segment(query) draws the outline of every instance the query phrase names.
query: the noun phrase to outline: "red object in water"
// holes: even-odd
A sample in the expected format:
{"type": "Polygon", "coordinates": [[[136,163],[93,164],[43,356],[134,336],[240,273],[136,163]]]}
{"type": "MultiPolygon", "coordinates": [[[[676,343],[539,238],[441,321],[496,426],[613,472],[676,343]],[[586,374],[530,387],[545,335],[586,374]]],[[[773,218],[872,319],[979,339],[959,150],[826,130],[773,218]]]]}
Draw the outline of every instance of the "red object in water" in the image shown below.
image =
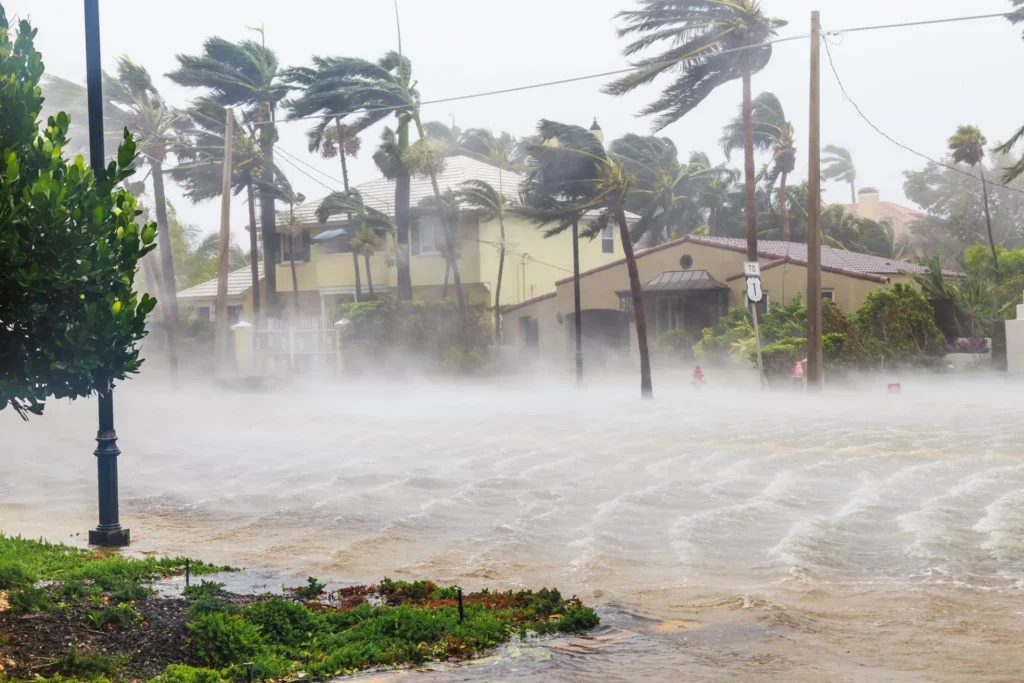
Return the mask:
{"type": "Polygon", "coordinates": [[[794,362],[794,369],[793,378],[804,378],[803,362],[798,360],[794,362]]]}
{"type": "Polygon", "coordinates": [[[888,393],[895,394],[901,393],[901,385],[897,383],[893,384],[888,384],[888,393]]]}
{"type": "Polygon", "coordinates": [[[705,378],[701,369],[698,364],[695,368],[692,379],[691,384],[695,386],[706,384],[705,378]]]}

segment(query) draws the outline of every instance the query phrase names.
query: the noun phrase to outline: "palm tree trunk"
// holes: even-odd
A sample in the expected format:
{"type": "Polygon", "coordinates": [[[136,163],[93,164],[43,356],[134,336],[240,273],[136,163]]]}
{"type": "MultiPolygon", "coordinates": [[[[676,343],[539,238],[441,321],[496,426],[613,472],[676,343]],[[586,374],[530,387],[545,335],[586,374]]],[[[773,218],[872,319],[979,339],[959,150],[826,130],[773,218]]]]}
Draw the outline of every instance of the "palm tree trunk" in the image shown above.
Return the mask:
{"type": "MultiPolygon", "coordinates": [[[[397,244],[396,254],[397,270],[397,293],[399,301],[412,301],[412,288],[410,266],[409,234],[410,230],[410,189],[411,180],[408,170],[403,167],[399,169],[396,179],[395,192],[395,213],[397,244]]],[[[400,114],[398,128],[398,144],[400,156],[406,152],[409,142],[408,115],[400,114]]]]}
{"type": "MultiPolygon", "coordinates": [[[[266,303],[268,311],[272,314],[277,313],[276,268],[276,260],[279,249],[279,237],[276,230],[276,221],[275,202],[272,196],[260,196],[260,221],[263,238],[264,256],[264,276],[266,283],[266,303]]],[[[262,181],[273,184],[274,180],[274,126],[269,103],[261,104],[260,137],[259,143],[264,160],[262,181]]]]}
{"type": "Polygon", "coordinates": [[[641,285],[628,226],[622,205],[615,208],[615,215],[620,231],[620,237],[623,247],[628,272],[633,303],[635,325],[637,336],[640,360],[641,380],[641,398],[653,398],[653,394],[646,320],[643,302],[641,285]]]}
{"type": "Polygon", "coordinates": [[[505,232],[503,219],[499,214],[500,241],[497,279],[495,289],[494,308],[495,347],[500,351],[502,342],[501,317],[500,301],[503,273],[505,256],[505,232]]]}
{"type": "Polygon", "coordinates": [[[374,300],[375,296],[370,265],[370,253],[367,251],[364,255],[365,268],[368,290],[369,300],[374,300]]]}
{"type": "Polygon", "coordinates": [[[356,287],[355,299],[358,304],[362,299],[360,273],[360,269],[357,250],[354,246],[350,244],[350,248],[352,251],[355,279],[355,289],[356,287]]]}
{"type": "Polygon", "coordinates": [[[988,234],[993,257],[993,263],[997,282],[1001,281],[999,268],[997,251],[994,239],[991,222],[988,195],[983,164],[983,160],[979,165],[983,190],[985,214],[988,234]]]}
{"type": "Polygon", "coordinates": [[[176,296],[176,283],[171,243],[161,162],[152,160],[154,198],[158,227],[158,243],[161,259],[164,323],[168,347],[168,360],[171,373],[176,380],[178,368],[175,339],[175,331],[178,321],[178,308],[176,296]]]}
{"type": "Polygon", "coordinates": [[[788,242],[791,240],[791,231],[789,217],[787,198],[787,173],[782,173],[780,180],[780,187],[778,191],[778,198],[782,220],[782,240],[788,242]]]}
{"type": "Polygon", "coordinates": [[[250,262],[252,282],[253,302],[253,313],[254,321],[259,319],[260,309],[259,261],[257,227],[256,224],[255,201],[253,184],[251,178],[247,185],[247,196],[249,212],[250,236],[250,262]]]}
{"type": "Polygon", "coordinates": [[[751,262],[757,262],[757,208],[755,190],[755,171],[753,141],[751,80],[751,72],[748,68],[742,75],[743,91],[743,100],[742,113],[744,133],[744,166],[746,205],[747,233],[747,260],[751,262]]]}
{"type": "Polygon", "coordinates": [[[447,237],[446,240],[446,248],[445,261],[446,267],[441,296],[442,299],[447,298],[447,294],[450,280],[451,268],[451,259],[447,247],[447,237]]]}
{"type": "Polygon", "coordinates": [[[851,195],[851,203],[856,205],[858,202],[856,193],[855,184],[851,179],[850,183],[851,195]]]}
{"type": "Polygon", "coordinates": [[[298,318],[299,310],[299,292],[297,284],[297,275],[295,261],[294,236],[289,234],[290,260],[290,267],[292,284],[294,308],[296,316],[298,318]]]}

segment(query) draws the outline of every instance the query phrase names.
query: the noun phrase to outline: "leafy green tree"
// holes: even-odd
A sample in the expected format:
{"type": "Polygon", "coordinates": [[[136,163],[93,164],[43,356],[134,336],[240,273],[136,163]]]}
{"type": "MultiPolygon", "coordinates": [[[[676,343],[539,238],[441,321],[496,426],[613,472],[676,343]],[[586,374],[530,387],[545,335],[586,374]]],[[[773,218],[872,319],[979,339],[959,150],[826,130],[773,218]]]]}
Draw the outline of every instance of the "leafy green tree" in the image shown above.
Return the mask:
{"type": "MultiPolygon", "coordinates": [[[[752,123],[754,131],[753,142],[756,151],[771,152],[772,156],[767,177],[770,189],[779,181],[778,204],[782,220],[782,241],[791,241],[791,232],[787,196],[787,178],[795,170],[796,160],[796,151],[793,124],[787,120],[782,106],[776,95],[766,91],[753,100],[751,114],[752,123]]],[[[733,151],[744,148],[745,138],[742,113],[724,128],[720,143],[728,160],[733,151]]]]}
{"type": "Polygon", "coordinates": [[[633,302],[635,324],[639,349],[642,398],[653,397],[647,329],[641,286],[629,228],[625,213],[625,202],[633,188],[634,179],[618,156],[607,151],[599,138],[590,131],[581,127],[542,119],[537,127],[540,144],[532,144],[527,147],[533,169],[522,189],[523,205],[517,208],[517,212],[530,218],[541,226],[547,226],[546,237],[561,233],[593,211],[598,214],[580,234],[592,239],[603,233],[607,226],[618,225],[626,262],[633,302]]]}
{"type": "Polygon", "coordinates": [[[852,155],[848,149],[834,145],[826,145],[823,150],[821,177],[825,180],[834,180],[850,184],[851,198],[851,203],[857,204],[856,184],[857,172],[852,159],[852,155]]]}
{"type": "Polygon", "coordinates": [[[955,164],[965,164],[973,168],[977,166],[979,170],[983,195],[983,202],[988,238],[990,243],[994,268],[997,282],[1000,278],[996,246],[992,230],[992,225],[989,204],[987,182],[985,178],[984,165],[986,138],[976,126],[962,125],[948,141],[948,146],[955,164]]]}
{"type": "Polygon", "coordinates": [[[657,99],[642,110],[640,115],[656,115],[653,132],[658,132],[683,117],[722,84],[742,77],[743,85],[744,164],[748,260],[757,260],[757,214],[751,91],[752,74],[763,69],[772,57],[772,39],[787,22],[766,16],[757,0],[733,0],[718,2],[703,0],[638,0],[639,9],[620,12],[618,16],[623,23],[618,32],[620,37],[639,36],[623,49],[626,56],[638,54],[659,43],[669,43],[671,47],[659,54],[634,62],[635,70],[606,86],[605,92],[615,95],[625,95],[665,74],[674,74],[674,80],[657,99]]]}
{"type": "MultiPolygon", "coordinates": [[[[195,100],[189,114],[192,126],[187,135],[180,137],[173,150],[179,163],[171,172],[172,178],[183,187],[185,197],[196,204],[221,196],[223,175],[225,114],[223,106],[204,98],[195,100]]],[[[260,312],[258,231],[256,217],[256,184],[263,175],[264,161],[258,142],[256,127],[251,123],[247,124],[235,115],[232,146],[232,191],[236,195],[246,192],[249,220],[249,256],[248,263],[251,267],[254,315],[259,316],[260,312]]],[[[275,175],[281,175],[281,168],[276,168],[275,175]]]]}
{"type": "MultiPolygon", "coordinates": [[[[261,35],[261,42],[249,40],[234,43],[218,37],[212,37],[206,40],[199,55],[177,55],[178,68],[166,75],[178,85],[207,89],[209,101],[223,107],[241,107],[243,120],[252,122],[260,130],[259,143],[264,165],[259,181],[272,185],[276,182],[274,156],[274,146],[277,140],[275,120],[278,105],[294,87],[285,81],[275,53],[266,47],[263,29],[258,29],[261,35]]],[[[275,198],[268,194],[261,202],[260,220],[263,237],[265,274],[269,308],[273,311],[276,307],[276,276],[275,259],[279,249],[276,227],[275,198]]]]}
{"type": "Polygon", "coordinates": [[[883,363],[894,361],[915,361],[924,356],[936,354],[942,349],[943,337],[935,323],[933,309],[917,287],[902,283],[896,283],[889,289],[879,289],[870,293],[855,315],[855,324],[870,340],[868,347],[869,352],[883,363]]]}
{"type": "Polygon", "coordinates": [[[326,223],[332,216],[344,214],[349,217],[350,242],[353,242],[353,254],[360,254],[364,255],[368,289],[371,299],[375,297],[370,266],[370,258],[384,239],[395,234],[395,223],[384,213],[365,204],[359,190],[352,190],[345,192],[334,192],[323,199],[316,210],[317,219],[322,223],[326,223]]]}
{"type": "Polygon", "coordinates": [[[44,103],[39,85],[45,68],[34,46],[35,32],[27,21],[21,20],[15,37],[0,5],[0,75],[5,85],[0,90],[0,321],[0,410],[10,405],[20,416],[42,413],[46,397],[76,398],[107,390],[116,382],[138,371],[140,364],[138,342],[146,335],[145,321],[157,300],[134,291],[133,280],[139,260],[154,247],[157,224],[139,225],[137,203],[131,192],[117,188],[134,174],[137,146],[127,130],[113,162],[95,175],[79,155],[70,165],[62,155],[68,142],[69,118],[64,112],[49,118],[41,130],[37,121],[44,103]]]}

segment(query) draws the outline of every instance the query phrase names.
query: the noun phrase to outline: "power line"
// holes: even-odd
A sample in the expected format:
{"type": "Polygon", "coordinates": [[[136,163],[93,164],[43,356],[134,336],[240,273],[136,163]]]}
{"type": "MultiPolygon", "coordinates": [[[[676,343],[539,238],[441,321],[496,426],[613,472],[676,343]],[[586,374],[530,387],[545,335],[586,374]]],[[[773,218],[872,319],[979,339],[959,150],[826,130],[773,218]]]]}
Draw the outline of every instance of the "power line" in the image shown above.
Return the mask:
{"type": "Polygon", "coordinates": [[[327,179],[339,184],[344,185],[344,181],[330,175],[324,172],[287,151],[277,145],[273,145],[275,149],[295,161],[327,178],[327,179]]]}
{"type": "MultiPolygon", "coordinates": [[[[858,114],[872,129],[895,145],[913,154],[939,166],[982,182],[994,187],[1024,194],[1024,190],[1003,185],[980,177],[935,159],[900,142],[883,131],[866,116],[860,107],[849,95],[837,71],[829,46],[829,40],[823,40],[830,66],[844,98],[852,105],[858,114]]],[[[991,15],[995,16],[1005,16],[1003,15],[991,15]]]]}
{"type": "Polygon", "coordinates": [[[995,18],[1008,18],[1013,13],[996,13],[992,14],[967,16],[940,19],[926,20],[910,22],[881,25],[865,26],[833,31],[823,31],[821,35],[833,35],[874,30],[880,30],[921,26],[968,21],[995,18]]]}
{"type": "Polygon", "coordinates": [[[310,174],[298,165],[289,159],[291,155],[279,148],[275,144],[275,148],[287,156],[283,160],[295,169],[310,179],[332,192],[338,191],[336,189],[324,183],[314,176],[310,174]]]}

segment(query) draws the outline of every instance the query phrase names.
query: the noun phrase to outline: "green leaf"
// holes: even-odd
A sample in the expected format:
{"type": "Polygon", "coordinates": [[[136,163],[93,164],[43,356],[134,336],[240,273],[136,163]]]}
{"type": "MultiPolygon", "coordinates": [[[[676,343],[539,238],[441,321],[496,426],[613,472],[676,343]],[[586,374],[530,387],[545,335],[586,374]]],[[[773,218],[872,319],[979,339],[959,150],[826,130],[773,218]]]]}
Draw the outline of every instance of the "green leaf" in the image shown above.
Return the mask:
{"type": "Polygon", "coordinates": [[[11,151],[7,159],[6,178],[7,184],[13,184],[18,180],[20,173],[20,169],[18,159],[14,151],[11,151]]]}
{"type": "Polygon", "coordinates": [[[149,223],[142,229],[142,240],[143,244],[148,245],[152,243],[156,236],[157,228],[156,223],[149,223]]]}

